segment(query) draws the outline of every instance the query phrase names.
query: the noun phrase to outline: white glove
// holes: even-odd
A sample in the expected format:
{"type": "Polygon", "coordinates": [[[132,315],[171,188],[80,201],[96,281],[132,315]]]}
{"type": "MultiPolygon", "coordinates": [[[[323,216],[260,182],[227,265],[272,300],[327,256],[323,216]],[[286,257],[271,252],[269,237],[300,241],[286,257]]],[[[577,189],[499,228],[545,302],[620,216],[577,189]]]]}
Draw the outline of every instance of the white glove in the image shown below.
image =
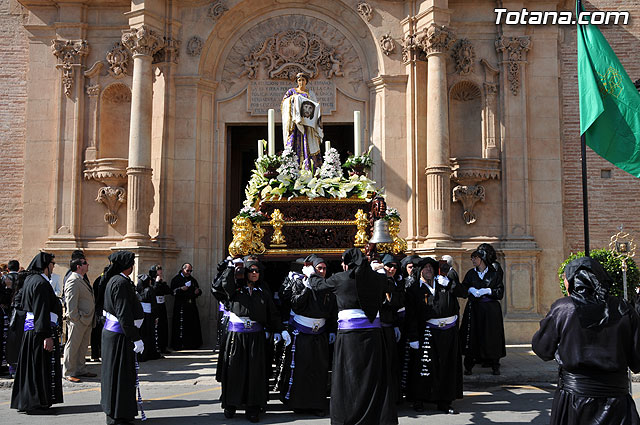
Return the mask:
{"type": "Polygon", "coordinates": [[[488,295],[492,294],[491,293],[491,289],[489,288],[481,288],[483,289],[479,289],[478,292],[479,296],[488,295]]]}
{"type": "Polygon", "coordinates": [[[311,289],[310,283],[310,279],[306,277],[303,277],[302,282],[305,287],[311,289]]]}
{"type": "Polygon", "coordinates": [[[445,276],[439,275],[436,278],[438,283],[442,286],[444,287],[448,287],[449,283],[449,279],[445,276]]]}
{"type": "Polygon", "coordinates": [[[291,337],[289,333],[285,330],[281,333],[282,337],[283,341],[284,339],[285,347],[290,345],[291,343],[291,337]]]}
{"type": "Polygon", "coordinates": [[[142,340],[138,340],[134,342],[134,352],[140,354],[144,351],[144,344],[142,340]]]}
{"type": "Polygon", "coordinates": [[[336,334],[332,332],[333,333],[329,333],[329,344],[333,344],[335,342],[336,338],[336,334]]]}
{"type": "Polygon", "coordinates": [[[274,343],[279,343],[282,339],[281,334],[279,333],[275,333],[274,336],[274,343]]]}
{"type": "Polygon", "coordinates": [[[189,287],[191,286],[191,281],[187,281],[184,285],[184,286],[189,287]]]}
{"type": "Polygon", "coordinates": [[[237,258],[233,260],[232,259],[232,263],[234,264],[234,266],[243,264],[243,260],[241,258],[237,258]]]}
{"type": "Polygon", "coordinates": [[[373,260],[370,264],[372,269],[375,271],[377,271],[384,268],[384,264],[376,260],[373,260]]]}
{"type": "MultiPolygon", "coordinates": [[[[270,332],[266,331],[265,332],[265,338],[268,339],[269,339],[270,335],[270,332]]],[[[274,337],[275,339],[275,334],[274,337]]]]}
{"type": "Polygon", "coordinates": [[[134,320],[134,324],[137,328],[141,328],[144,318],[142,319],[136,319],[134,320]]]}
{"type": "Polygon", "coordinates": [[[417,341],[413,341],[409,343],[410,348],[415,349],[419,349],[419,342],[417,341]]]}
{"type": "Polygon", "coordinates": [[[396,342],[398,342],[401,338],[401,332],[399,328],[398,327],[394,327],[394,330],[396,342]]]}
{"type": "Polygon", "coordinates": [[[307,265],[309,266],[304,266],[302,270],[303,274],[307,277],[311,277],[310,276],[315,273],[315,268],[311,265],[307,265]]]}
{"type": "Polygon", "coordinates": [[[468,293],[474,296],[475,297],[479,297],[478,290],[475,288],[472,287],[468,289],[468,293]]]}

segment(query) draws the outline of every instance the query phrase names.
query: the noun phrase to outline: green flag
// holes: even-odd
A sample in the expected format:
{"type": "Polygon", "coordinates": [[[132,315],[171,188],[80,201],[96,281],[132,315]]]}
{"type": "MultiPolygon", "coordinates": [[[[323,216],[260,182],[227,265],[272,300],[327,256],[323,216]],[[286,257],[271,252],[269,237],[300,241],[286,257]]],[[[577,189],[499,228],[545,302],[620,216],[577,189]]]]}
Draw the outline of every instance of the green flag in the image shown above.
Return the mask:
{"type": "Polygon", "coordinates": [[[578,71],[580,115],[580,133],[585,135],[587,145],[606,160],[636,177],[640,177],[640,95],[605,38],[595,25],[577,25],[578,71]]]}

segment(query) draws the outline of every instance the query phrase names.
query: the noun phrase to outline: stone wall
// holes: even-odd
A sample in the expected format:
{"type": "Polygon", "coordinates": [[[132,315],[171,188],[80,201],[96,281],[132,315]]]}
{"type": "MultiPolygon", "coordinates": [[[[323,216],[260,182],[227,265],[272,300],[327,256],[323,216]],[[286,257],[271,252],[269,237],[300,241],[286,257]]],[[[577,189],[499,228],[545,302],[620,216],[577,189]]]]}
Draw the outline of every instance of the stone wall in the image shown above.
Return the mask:
{"type": "Polygon", "coordinates": [[[0,0],[0,153],[1,157],[0,176],[2,200],[0,206],[0,263],[20,257],[22,248],[23,202],[23,188],[25,160],[24,155],[26,131],[27,80],[28,58],[28,41],[23,22],[23,15],[27,11],[14,0],[0,0]]]}
{"type": "MultiPolygon", "coordinates": [[[[563,130],[562,134],[563,156],[564,203],[563,208],[565,236],[565,254],[584,250],[579,121],[576,51],[576,30],[574,26],[563,27],[564,41],[561,47],[561,73],[563,130]]],[[[640,235],[640,215],[637,211],[640,206],[640,180],[617,168],[587,148],[590,244],[590,249],[607,248],[612,234],[617,232],[620,225],[638,239],[640,235]]],[[[615,52],[630,77],[634,81],[640,78],[640,64],[638,53],[640,29],[640,18],[637,7],[637,2],[632,0],[597,0],[585,4],[585,10],[612,10],[629,11],[631,15],[628,25],[617,25],[599,26],[602,32],[615,52]]]]}

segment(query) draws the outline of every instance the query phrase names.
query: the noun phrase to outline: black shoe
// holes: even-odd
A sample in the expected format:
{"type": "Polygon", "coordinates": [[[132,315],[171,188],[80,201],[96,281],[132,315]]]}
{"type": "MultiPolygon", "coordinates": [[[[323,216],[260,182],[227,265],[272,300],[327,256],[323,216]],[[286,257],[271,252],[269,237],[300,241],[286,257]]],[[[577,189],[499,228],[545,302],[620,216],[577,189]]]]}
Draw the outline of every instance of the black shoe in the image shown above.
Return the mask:
{"type": "Polygon", "coordinates": [[[493,366],[492,369],[492,374],[498,376],[496,375],[501,375],[500,368],[500,366],[493,366]]]}
{"type": "Polygon", "coordinates": [[[458,414],[459,412],[455,410],[450,406],[452,405],[438,405],[437,408],[440,411],[446,414],[458,414]]]}
{"type": "Polygon", "coordinates": [[[464,371],[464,375],[472,375],[472,370],[470,369],[465,368],[464,371]]]}
{"type": "Polygon", "coordinates": [[[224,414],[225,418],[229,419],[233,418],[236,412],[235,406],[234,408],[225,408],[224,410],[224,414]]]}
{"type": "Polygon", "coordinates": [[[258,414],[254,414],[250,415],[251,414],[246,414],[246,419],[250,422],[255,423],[259,422],[259,416],[258,414]]]}
{"type": "Polygon", "coordinates": [[[414,402],[413,405],[413,409],[417,412],[424,412],[425,410],[423,402],[414,402]]]}

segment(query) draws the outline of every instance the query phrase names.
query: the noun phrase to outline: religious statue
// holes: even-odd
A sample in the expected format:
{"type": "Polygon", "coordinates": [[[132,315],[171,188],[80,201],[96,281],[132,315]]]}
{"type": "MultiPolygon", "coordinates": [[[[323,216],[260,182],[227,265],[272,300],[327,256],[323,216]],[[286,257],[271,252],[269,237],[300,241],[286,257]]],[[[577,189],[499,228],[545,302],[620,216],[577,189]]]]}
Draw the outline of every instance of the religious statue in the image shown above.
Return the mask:
{"type": "Polygon", "coordinates": [[[310,76],[303,72],[296,74],[297,87],[289,89],[285,94],[281,105],[283,129],[283,137],[285,149],[295,152],[299,159],[300,167],[314,172],[322,165],[322,156],[319,148],[323,138],[323,132],[321,120],[321,106],[312,90],[307,89],[310,76]]]}

